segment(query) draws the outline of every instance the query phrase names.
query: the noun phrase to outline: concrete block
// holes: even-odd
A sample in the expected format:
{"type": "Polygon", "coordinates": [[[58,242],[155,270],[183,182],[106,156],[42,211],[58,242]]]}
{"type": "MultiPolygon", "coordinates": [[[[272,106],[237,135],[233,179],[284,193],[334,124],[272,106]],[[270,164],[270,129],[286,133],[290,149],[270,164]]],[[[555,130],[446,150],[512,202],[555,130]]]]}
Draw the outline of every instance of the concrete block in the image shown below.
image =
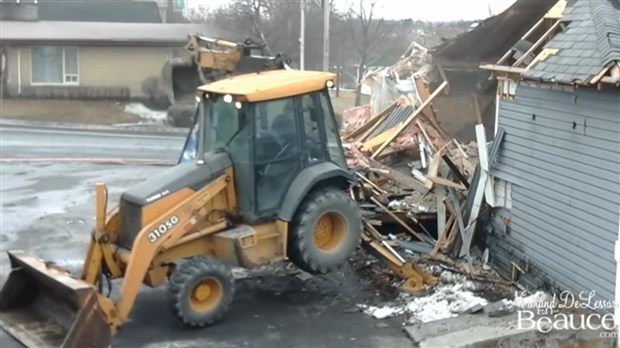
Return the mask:
{"type": "Polygon", "coordinates": [[[483,310],[483,306],[480,304],[476,304],[464,311],[464,314],[472,314],[477,313],[483,310]]]}
{"type": "Polygon", "coordinates": [[[488,304],[489,305],[484,306],[483,311],[486,314],[490,317],[494,318],[503,317],[508,315],[514,313],[514,307],[509,308],[503,300],[501,300],[496,302],[488,304]]]}
{"type": "Polygon", "coordinates": [[[483,315],[467,314],[461,315],[457,317],[439,320],[426,323],[417,323],[403,328],[411,339],[417,343],[421,342],[429,338],[447,334],[451,332],[457,331],[479,326],[497,326],[501,325],[508,326],[516,326],[517,318],[516,313],[512,315],[500,318],[493,318],[483,315]]]}

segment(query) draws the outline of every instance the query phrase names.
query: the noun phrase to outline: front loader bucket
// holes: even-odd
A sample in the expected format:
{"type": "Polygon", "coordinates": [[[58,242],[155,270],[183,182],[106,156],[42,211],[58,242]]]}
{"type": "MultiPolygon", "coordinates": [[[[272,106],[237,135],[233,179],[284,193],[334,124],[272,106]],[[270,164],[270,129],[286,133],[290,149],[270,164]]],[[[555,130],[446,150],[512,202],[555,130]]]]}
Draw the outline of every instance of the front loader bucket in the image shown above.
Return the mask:
{"type": "Polygon", "coordinates": [[[168,97],[171,105],[178,103],[187,102],[193,103],[196,95],[196,89],[202,84],[198,68],[194,62],[190,60],[179,58],[174,58],[166,61],[162,70],[160,80],[162,87],[168,97]]]}
{"type": "Polygon", "coordinates": [[[0,292],[0,326],[27,347],[56,347],[71,348],[93,347],[91,348],[109,347],[111,343],[111,330],[98,303],[98,293],[94,287],[70,275],[67,271],[52,263],[43,261],[19,252],[8,252],[12,270],[7,281],[0,292]]]}

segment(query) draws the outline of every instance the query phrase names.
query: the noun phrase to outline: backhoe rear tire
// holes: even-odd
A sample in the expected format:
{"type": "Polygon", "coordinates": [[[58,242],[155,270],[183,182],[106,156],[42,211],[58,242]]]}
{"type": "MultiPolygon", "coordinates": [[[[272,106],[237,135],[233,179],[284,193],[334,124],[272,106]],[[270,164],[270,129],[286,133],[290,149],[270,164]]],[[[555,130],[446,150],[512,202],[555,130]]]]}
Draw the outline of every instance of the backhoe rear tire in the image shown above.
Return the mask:
{"type": "Polygon", "coordinates": [[[170,306],[172,311],[184,325],[191,327],[202,327],[210,325],[220,318],[228,309],[233,299],[234,291],[234,278],[229,267],[215,258],[203,256],[189,259],[178,267],[169,279],[167,293],[170,306]]]}
{"type": "Polygon", "coordinates": [[[356,203],[342,190],[335,187],[326,187],[311,192],[303,201],[297,211],[290,226],[288,241],[288,249],[289,257],[294,264],[303,270],[312,274],[328,273],[344,264],[360,243],[362,228],[362,216],[356,203]]]}

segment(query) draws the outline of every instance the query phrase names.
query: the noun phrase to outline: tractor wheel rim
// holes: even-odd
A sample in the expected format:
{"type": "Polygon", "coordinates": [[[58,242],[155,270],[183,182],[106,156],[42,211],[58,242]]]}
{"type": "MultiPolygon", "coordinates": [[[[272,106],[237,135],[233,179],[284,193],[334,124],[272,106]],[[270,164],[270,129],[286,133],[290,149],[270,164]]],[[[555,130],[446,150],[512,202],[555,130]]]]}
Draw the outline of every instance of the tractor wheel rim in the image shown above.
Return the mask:
{"type": "Polygon", "coordinates": [[[200,312],[205,312],[213,309],[221,300],[223,291],[221,282],[215,278],[210,277],[202,279],[195,284],[191,290],[189,303],[192,310],[200,312]]]}
{"type": "Polygon", "coordinates": [[[314,227],[314,240],[315,244],[320,250],[327,251],[333,250],[339,246],[344,237],[346,226],[343,218],[340,214],[333,212],[329,212],[320,217],[314,227]]]}

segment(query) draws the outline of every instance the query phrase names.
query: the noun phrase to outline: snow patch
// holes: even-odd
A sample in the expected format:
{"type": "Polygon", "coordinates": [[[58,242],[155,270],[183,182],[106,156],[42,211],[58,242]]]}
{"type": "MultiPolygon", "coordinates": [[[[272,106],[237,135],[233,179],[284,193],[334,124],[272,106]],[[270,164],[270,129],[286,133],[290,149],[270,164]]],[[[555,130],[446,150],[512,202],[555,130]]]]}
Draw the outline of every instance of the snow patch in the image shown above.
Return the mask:
{"type": "Polygon", "coordinates": [[[421,297],[417,297],[407,294],[403,294],[393,303],[379,307],[360,304],[358,306],[367,314],[378,319],[382,319],[403,314],[410,315],[406,322],[411,323],[420,322],[424,323],[454,317],[464,312],[477,305],[484,306],[488,304],[486,299],[479,297],[469,290],[470,286],[466,283],[449,284],[438,286],[431,294],[421,297]]]}
{"type": "Polygon", "coordinates": [[[129,103],[124,106],[124,112],[136,115],[147,122],[145,123],[165,124],[167,117],[167,113],[164,111],[151,110],[142,103],[129,103]]]}
{"type": "Polygon", "coordinates": [[[531,295],[527,296],[523,293],[517,295],[512,301],[507,301],[508,305],[523,309],[542,308],[549,305],[553,298],[550,294],[542,291],[538,291],[531,295]]]}

